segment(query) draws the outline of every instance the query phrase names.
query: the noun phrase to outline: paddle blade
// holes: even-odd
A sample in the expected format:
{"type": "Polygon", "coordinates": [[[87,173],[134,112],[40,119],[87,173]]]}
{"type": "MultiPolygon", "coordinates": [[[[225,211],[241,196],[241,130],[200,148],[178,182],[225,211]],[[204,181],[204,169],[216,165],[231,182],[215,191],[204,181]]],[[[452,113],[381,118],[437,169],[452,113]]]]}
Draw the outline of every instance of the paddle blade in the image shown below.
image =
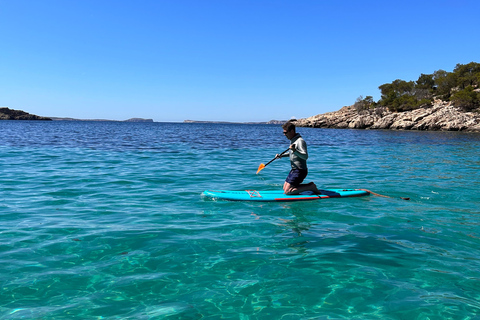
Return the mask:
{"type": "Polygon", "coordinates": [[[263,164],[260,164],[256,173],[257,174],[262,170],[265,168],[265,164],[261,163],[263,164]]]}

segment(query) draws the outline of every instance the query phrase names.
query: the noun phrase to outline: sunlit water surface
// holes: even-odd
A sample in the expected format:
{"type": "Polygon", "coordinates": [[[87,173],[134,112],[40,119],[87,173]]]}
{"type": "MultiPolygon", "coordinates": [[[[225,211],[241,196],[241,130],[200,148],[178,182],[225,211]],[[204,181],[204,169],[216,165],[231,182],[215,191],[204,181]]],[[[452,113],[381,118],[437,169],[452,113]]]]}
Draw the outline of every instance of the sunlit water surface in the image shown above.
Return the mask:
{"type": "Polygon", "coordinates": [[[480,155],[480,135],[448,132],[416,132],[298,129],[309,145],[309,180],[324,188],[364,188],[393,198],[375,196],[290,203],[265,203],[214,201],[202,198],[201,194],[205,189],[268,190],[281,188],[289,166],[288,160],[276,160],[256,176],[258,164],[267,162],[289,145],[279,126],[245,125],[89,122],[66,122],[2,121],[0,127],[0,319],[426,319],[480,319],[480,155]]]}

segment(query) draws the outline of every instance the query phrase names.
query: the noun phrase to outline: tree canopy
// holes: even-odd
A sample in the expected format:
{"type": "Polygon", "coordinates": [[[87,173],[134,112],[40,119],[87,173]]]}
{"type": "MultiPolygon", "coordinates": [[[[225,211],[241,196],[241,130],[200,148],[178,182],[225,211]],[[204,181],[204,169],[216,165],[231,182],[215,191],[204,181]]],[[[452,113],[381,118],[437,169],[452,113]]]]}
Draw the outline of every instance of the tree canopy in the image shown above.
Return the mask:
{"type": "Polygon", "coordinates": [[[449,72],[442,70],[438,70],[431,74],[421,74],[416,81],[406,81],[399,79],[393,81],[379,86],[381,93],[381,99],[375,103],[370,95],[364,99],[361,95],[356,101],[355,106],[357,110],[362,110],[370,108],[385,107],[392,111],[406,111],[416,109],[425,106],[432,105],[434,98],[452,102],[466,111],[470,111],[480,107],[480,63],[471,62],[467,64],[457,64],[453,71],[449,72]]]}

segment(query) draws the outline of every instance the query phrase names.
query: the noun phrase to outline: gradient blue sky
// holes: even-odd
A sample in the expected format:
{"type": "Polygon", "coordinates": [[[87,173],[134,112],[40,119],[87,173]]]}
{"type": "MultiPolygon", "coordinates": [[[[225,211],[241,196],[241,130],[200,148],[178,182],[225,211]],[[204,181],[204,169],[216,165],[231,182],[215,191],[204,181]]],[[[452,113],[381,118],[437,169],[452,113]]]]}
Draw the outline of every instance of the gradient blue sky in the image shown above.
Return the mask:
{"type": "Polygon", "coordinates": [[[0,105],[44,116],[70,117],[86,119],[99,118],[122,120],[134,117],[152,118],[156,121],[211,120],[236,121],[267,121],[273,119],[301,118],[336,110],[354,103],[357,97],[371,95],[377,101],[380,97],[378,86],[396,79],[416,80],[421,73],[432,73],[439,68],[451,72],[457,63],[480,62],[480,0],[394,1],[244,0],[0,0],[0,105]]]}

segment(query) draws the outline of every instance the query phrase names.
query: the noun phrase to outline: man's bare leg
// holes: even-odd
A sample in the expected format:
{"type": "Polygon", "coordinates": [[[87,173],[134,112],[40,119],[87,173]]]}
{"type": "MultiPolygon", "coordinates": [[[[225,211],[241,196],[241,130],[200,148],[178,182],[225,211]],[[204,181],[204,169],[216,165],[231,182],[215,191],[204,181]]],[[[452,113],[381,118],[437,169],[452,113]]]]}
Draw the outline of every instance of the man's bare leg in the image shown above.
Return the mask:
{"type": "Polygon", "coordinates": [[[297,187],[292,186],[289,182],[285,182],[283,188],[285,194],[288,195],[296,195],[302,192],[309,191],[311,191],[315,193],[315,194],[319,194],[320,192],[315,184],[316,183],[311,182],[307,184],[301,184],[297,187]]]}

